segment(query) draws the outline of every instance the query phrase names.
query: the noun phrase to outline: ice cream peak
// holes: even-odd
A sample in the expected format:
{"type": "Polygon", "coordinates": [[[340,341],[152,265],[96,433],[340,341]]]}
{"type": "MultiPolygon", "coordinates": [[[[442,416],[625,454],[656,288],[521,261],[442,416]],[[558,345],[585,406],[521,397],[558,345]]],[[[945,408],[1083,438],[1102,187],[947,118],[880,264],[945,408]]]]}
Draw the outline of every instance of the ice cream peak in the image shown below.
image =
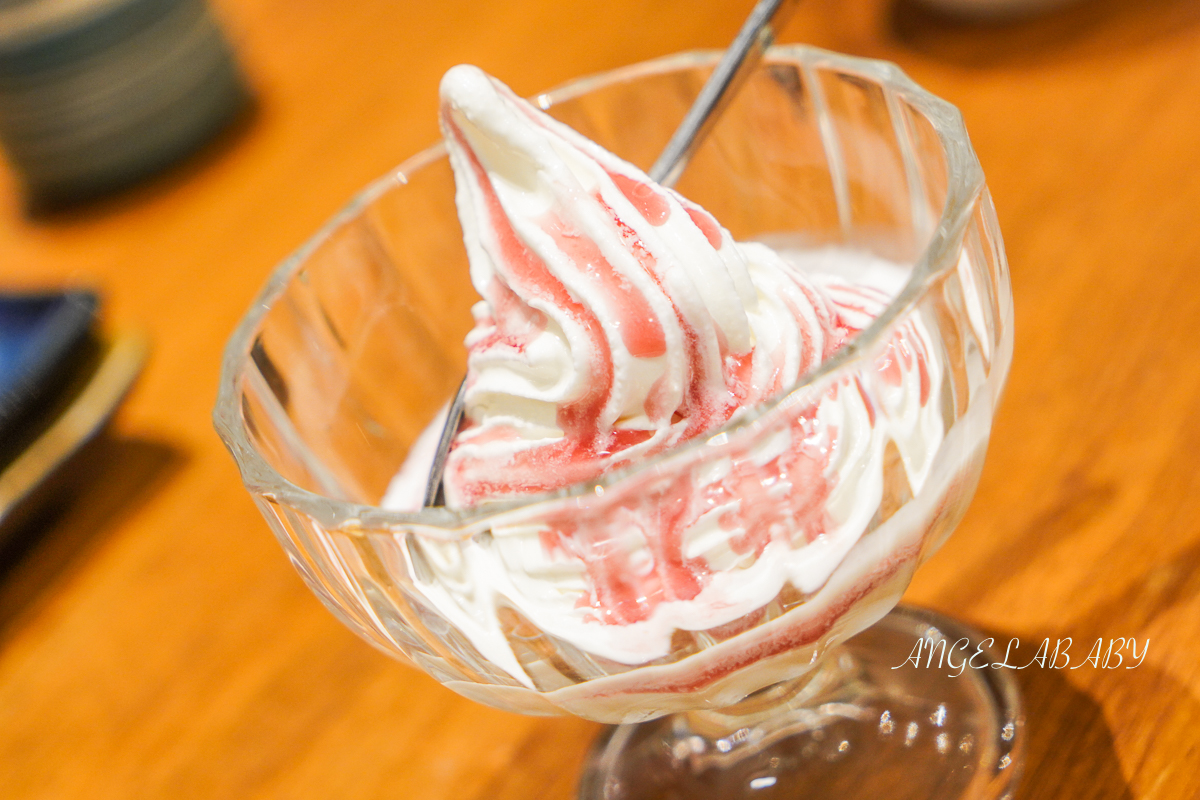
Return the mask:
{"type": "Polygon", "coordinates": [[[448,459],[445,478],[448,504],[463,506],[494,498],[544,491],[591,478],[638,457],[659,452],[726,423],[737,410],[776,396],[838,348],[856,330],[825,291],[766,245],[735,242],[709,213],[537,109],[475,67],[459,66],[446,73],[441,86],[441,120],[457,185],[456,199],[475,286],[483,299],[474,309],[476,325],[470,335],[466,422],[448,459]]]}

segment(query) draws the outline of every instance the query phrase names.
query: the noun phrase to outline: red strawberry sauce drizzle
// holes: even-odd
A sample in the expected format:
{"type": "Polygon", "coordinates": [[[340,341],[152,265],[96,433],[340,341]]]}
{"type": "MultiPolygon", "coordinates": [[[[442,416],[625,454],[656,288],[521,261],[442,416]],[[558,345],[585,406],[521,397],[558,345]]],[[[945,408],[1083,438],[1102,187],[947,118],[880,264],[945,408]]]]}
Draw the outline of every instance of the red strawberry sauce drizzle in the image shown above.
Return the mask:
{"type": "MultiPolygon", "coordinates": [[[[725,423],[738,406],[738,392],[747,393],[744,387],[736,383],[736,379],[746,378],[750,375],[749,363],[743,371],[735,360],[733,372],[725,375],[722,382],[728,389],[727,393],[714,392],[704,347],[700,335],[675,303],[663,285],[656,259],[637,234],[597,192],[593,197],[606,212],[629,251],[634,254],[643,270],[652,277],[659,289],[670,302],[683,337],[689,376],[683,401],[678,408],[670,408],[661,396],[670,388],[665,381],[658,381],[648,394],[643,409],[652,422],[663,424],[673,413],[689,421],[682,434],[676,441],[683,441],[725,423]]],[[[718,349],[720,358],[728,355],[723,333],[718,328],[718,349]]],[[[748,363],[753,355],[751,351],[733,358],[744,358],[748,363]]],[[[648,185],[625,178],[629,184],[644,186],[653,193],[648,185]]]]}
{"type": "Polygon", "coordinates": [[[656,226],[661,226],[669,219],[671,211],[668,201],[647,183],[631,178],[619,173],[605,170],[619,190],[647,221],[656,226]]]}
{"type": "Polygon", "coordinates": [[[493,281],[488,290],[488,303],[493,315],[477,321],[476,331],[485,331],[484,335],[472,339],[471,350],[480,353],[498,349],[508,349],[519,355],[546,328],[548,319],[544,313],[524,303],[507,285],[500,281],[493,281]]]}
{"type": "MultiPolygon", "coordinates": [[[[759,466],[748,454],[731,458],[731,472],[716,482],[700,483],[687,471],[655,490],[640,486],[624,502],[595,513],[546,520],[542,546],[583,561],[592,589],[579,603],[592,608],[597,622],[623,625],[647,619],[661,602],[695,599],[711,572],[703,558],[686,558],[684,533],[709,509],[728,506],[718,520],[723,529],[741,531],[728,542],[734,553],[758,557],[772,540],[783,537],[790,548],[815,539],[829,526],[825,503],[834,485],[826,470],[836,430],[815,431],[815,405],[795,415],[789,431],[793,445],[767,463],[759,466]]],[[[513,452],[502,466],[462,457],[450,461],[463,497],[469,505],[490,496],[535,493],[594,478],[614,465],[620,452],[648,439],[652,430],[601,430],[601,414],[612,395],[614,371],[612,354],[596,313],[577,301],[515,232],[482,165],[448,112],[446,128],[459,143],[483,197],[492,249],[505,277],[496,276],[484,292],[495,313],[494,330],[471,344],[474,351],[495,347],[522,349],[545,328],[546,318],[522,298],[533,298],[563,311],[587,337],[592,354],[587,393],[557,410],[562,439],[513,452]]],[[[680,408],[665,407],[662,385],[651,390],[645,409],[652,420],[684,426],[661,447],[672,446],[724,424],[740,405],[764,400],[782,388],[777,364],[767,387],[751,386],[754,353],[729,354],[722,336],[717,341],[724,391],[714,392],[700,336],[675,306],[691,370],[680,408]]],[[[540,226],[605,291],[607,316],[615,319],[625,350],[638,359],[665,355],[666,336],[647,299],[609,263],[594,240],[569,229],[553,212],[540,226]]],[[[802,374],[827,357],[857,331],[803,283],[799,283],[825,331],[823,353],[816,354],[810,331],[805,330],[802,374]]],[[[929,379],[923,351],[899,330],[878,365],[884,383],[899,384],[904,369],[919,368],[922,405],[928,399],[929,379]]],[[[668,201],[645,183],[609,171],[618,189],[652,225],[662,225],[671,214],[668,201]]],[[[646,273],[662,287],[654,259],[637,235],[596,193],[624,241],[646,273]]],[[[716,250],[722,246],[722,231],[708,212],[683,200],[688,215],[716,250]]],[[[875,412],[860,384],[872,421],[875,412]]]]}
{"type": "Polygon", "coordinates": [[[594,608],[594,620],[610,624],[628,624],[646,619],[657,605],[664,601],[693,599],[700,591],[708,569],[701,559],[686,559],[683,555],[683,533],[689,521],[694,497],[687,482],[677,478],[655,496],[656,503],[647,504],[644,498],[635,496],[606,508],[599,518],[590,516],[586,518],[563,516],[549,520],[541,535],[542,544],[550,552],[559,552],[583,560],[586,565],[592,590],[590,596],[580,598],[578,606],[594,608]],[[648,551],[649,560],[639,565],[632,557],[642,550],[648,551]]]}
{"type": "Polygon", "coordinates": [[[542,221],[541,228],[553,239],[560,250],[566,255],[602,289],[606,302],[605,310],[614,321],[626,349],[634,358],[651,358],[665,355],[667,350],[664,332],[645,295],[623,275],[615,270],[593,239],[570,228],[558,215],[552,212],[542,221]]]}
{"type": "Polygon", "coordinates": [[[472,502],[500,490],[538,492],[563,483],[594,477],[588,465],[595,460],[595,455],[608,444],[608,436],[599,429],[599,418],[612,392],[613,378],[612,355],[600,324],[594,313],[575,300],[563,284],[552,275],[542,260],[528,248],[516,233],[485,170],[447,109],[442,112],[447,129],[456,140],[465,156],[484,200],[487,219],[483,227],[493,232],[493,254],[504,266],[507,279],[515,285],[508,287],[497,277],[487,289],[489,303],[494,296],[502,305],[508,292],[535,298],[560,309],[577,324],[589,341],[593,355],[589,365],[588,390],[581,398],[558,409],[558,423],[566,435],[552,444],[533,450],[518,451],[513,460],[514,479],[503,481],[473,481],[464,479],[480,473],[475,465],[461,461],[450,466],[464,486],[463,494],[472,502]],[[568,466],[555,475],[546,475],[546,462],[568,466]]]}
{"type": "MultiPolygon", "coordinates": [[[[593,478],[613,465],[610,456],[649,438],[652,432],[601,430],[601,413],[611,396],[613,384],[612,354],[596,314],[577,301],[515,232],[481,163],[447,109],[443,112],[447,129],[459,144],[484,199],[487,227],[494,233],[493,249],[512,287],[497,275],[485,292],[488,302],[507,313],[497,313],[497,323],[514,317],[510,306],[524,293],[561,309],[586,332],[594,356],[585,396],[558,409],[557,422],[565,436],[554,442],[516,451],[502,471],[478,460],[452,456],[447,468],[468,505],[490,496],[541,492],[593,478]]],[[[592,239],[568,231],[561,219],[551,215],[541,225],[564,252],[584,266],[608,293],[626,349],[636,357],[656,357],[666,353],[663,330],[645,298],[612,268],[592,239]]],[[[685,338],[692,370],[683,417],[689,421],[682,438],[690,438],[726,421],[736,408],[728,396],[725,403],[712,398],[695,331],[685,325],[685,338]]],[[[473,345],[473,349],[504,344],[520,351],[537,332],[532,325],[523,325],[525,337],[497,330],[473,345]]],[[[633,249],[643,267],[657,281],[652,257],[638,239],[633,249]]],[[[619,227],[623,237],[637,236],[601,201],[619,227]]]]}
{"type": "Polygon", "coordinates": [[[705,236],[711,246],[715,249],[720,249],[722,242],[721,230],[719,226],[710,214],[702,208],[690,204],[686,206],[687,214],[705,236]]]}
{"type": "Polygon", "coordinates": [[[589,693],[589,697],[596,699],[627,694],[683,694],[701,691],[733,673],[751,666],[758,662],[816,642],[830,631],[838,620],[874,591],[888,581],[905,565],[920,556],[920,544],[899,550],[835,600],[821,613],[812,617],[798,615],[794,622],[780,627],[769,635],[748,642],[721,659],[702,668],[689,670],[682,676],[649,676],[642,670],[631,673],[623,688],[602,689],[589,693]]]}
{"type": "Polygon", "coordinates": [[[631,487],[616,497],[600,497],[594,506],[546,517],[540,537],[545,550],[580,560],[587,570],[590,593],[580,598],[579,606],[592,608],[597,622],[623,625],[647,619],[661,602],[695,599],[704,586],[711,571],[703,558],[685,556],[685,533],[704,513],[725,507],[717,521],[724,529],[741,531],[727,542],[735,553],[757,558],[774,539],[790,549],[812,541],[827,530],[828,520],[824,506],[834,483],[825,475],[830,443],[837,430],[816,428],[816,405],[798,411],[787,429],[794,445],[761,466],[747,452],[729,455],[731,472],[713,482],[700,482],[689,468],[649,486],[631,487]],[[634,563],[635,553],[650,560],[645,565],[634,563]]]}

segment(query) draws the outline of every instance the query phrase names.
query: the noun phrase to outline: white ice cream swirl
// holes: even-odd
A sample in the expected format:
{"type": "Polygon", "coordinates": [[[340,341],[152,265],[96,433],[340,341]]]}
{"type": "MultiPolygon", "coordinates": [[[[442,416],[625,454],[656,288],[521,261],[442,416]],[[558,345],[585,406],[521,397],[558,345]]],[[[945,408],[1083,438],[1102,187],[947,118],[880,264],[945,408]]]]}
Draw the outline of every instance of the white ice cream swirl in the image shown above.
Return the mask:
{"type": "Polygon", "coordinates": [[[541,491],[588,479],[630,459],[663,450],[725,423],[739,407],[752,406],[781,392],[840,346],[851,332],[826,294],[769,248],[759,244],[737,244],[707,212],[538,110],[474,67],[459,66],[447,73],[442,83],[443,125],[458,186],[457,201],[475,285],[485,299],[475,309],[477,324],[467,341],[470,352],[466,415],[470,424],[458,437],[447,468],[447,498],[452,505],[470,505],[494,497],[541,491]]]}
{"type": "MultiPolygon", "coordinates": [[[[446,502],[455,507],[544,491],[585,480],[713,430],[739,411],[780,395],[870,323],[902,287],[908,269],[848,250],[778,251],[760,243],[737,243],[705,210],[543,113],[476,68],[463,66],[448,71],[442,83],[442,124],[457,185],[456,199],[475,286],[482,296],[470,336],[466,422],[455,442],[446,470],[446,502]]],[[[858,546],[899,475],[899,503],[921,491],[945,432],[937,397],[941,369],[919,315],[900,322],[876,364],[823,390],[788,422],[741,451],[677,479],[659,476],[640,498],[636,486],[608,512],[500,523],[480,542],[411,541],[412,559],[428,565],[414,579],[427,601],[487,659],[527,688],[554,686],[514,645],[525,625],[606,664],[636,665],[670,657],[676,632],[751,630],[761,610],[788,593],[810,599],[788,615],[837,605],[824,591],[846,592],[902,548],[909,560],[927,517],[895,525],[858,546]]]]}

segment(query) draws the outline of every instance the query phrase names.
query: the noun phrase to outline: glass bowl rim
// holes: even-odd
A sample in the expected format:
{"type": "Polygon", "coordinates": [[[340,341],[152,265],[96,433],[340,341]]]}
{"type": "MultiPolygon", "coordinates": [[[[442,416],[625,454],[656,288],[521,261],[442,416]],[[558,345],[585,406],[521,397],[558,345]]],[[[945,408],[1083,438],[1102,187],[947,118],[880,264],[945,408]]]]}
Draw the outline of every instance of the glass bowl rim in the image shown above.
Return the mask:
{"type": "MultiPolygon", "coordinates": [[[[724,425],[655,456],[560,489],[456,510],[438,507],[402,512],[330,497],[296,485],[278,473],[251,442],[241,412],[241,386],[251,346],[263,318],[311,254],[337,229],[355,218],[384,193],[408,182],[405,175],[446,155],[442,142],[420,151],[363,189],[304,243],[277,265],[228,341],[223,355],[217,400],[213,410],[214,427],[238,465],[245,489],[303,512],[327,529],[391,530],[402,529],[439,539],[462,539],[486,528],[500,514],[548,502],[585,497],[661,468],[665,462],[687,458],[716,438],[755,429],[766,418],[797,400],[809,387],[852,365],[880,341],[893,322],[921,301],[937,277],[958,266],[958,250],[975,198],[984,186],[983,172],[968,138],[961,114],[955,106],[921,88],[892,62],[846,55],[807,45],[786,44],[770,47],[762,62],[795,63],[806,69],[828,68],[862,75],[903,98],[929,120],[943,149],[947,171],[947,194],[941,214],[903,289],[868,327],[778,397],[739,414],[724,425]]],[[[570,80],[531,99],[542,109],[613,83],[717,62],[723,50],[695,50],[677,53],[570,80]]]]}

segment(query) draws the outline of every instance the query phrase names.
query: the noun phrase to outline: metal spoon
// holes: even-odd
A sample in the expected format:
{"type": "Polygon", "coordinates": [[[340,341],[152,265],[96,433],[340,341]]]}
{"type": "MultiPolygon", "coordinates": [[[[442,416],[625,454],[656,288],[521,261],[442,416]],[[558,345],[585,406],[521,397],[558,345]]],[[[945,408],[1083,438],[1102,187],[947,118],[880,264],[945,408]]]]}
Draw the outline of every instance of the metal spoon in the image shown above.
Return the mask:
{"type": "Polygon", "coordinates": [[[789,19],[799,0],[759,0],[753,9],[661,154],[648,173],[656,183],[673,187],[693,154],[738,88],[759,61],[765,51],[774,41],[776,33],[789,19]]]}
{"type": "MultiPolygon", "coordinates": [[[[759,0],[659,157],[647,174],[659,185],[670,186],[676,182],[693,154],[735,92],[775,38],[776,33],[786,22],[799,0],[759,0]]],[[[466,381],[464,377],[448,410],[435,456],[431,466],[424,499],[425,507],[444,505],[443,475],[447,456],[460,425],[464,406],[466,381]]]]}

